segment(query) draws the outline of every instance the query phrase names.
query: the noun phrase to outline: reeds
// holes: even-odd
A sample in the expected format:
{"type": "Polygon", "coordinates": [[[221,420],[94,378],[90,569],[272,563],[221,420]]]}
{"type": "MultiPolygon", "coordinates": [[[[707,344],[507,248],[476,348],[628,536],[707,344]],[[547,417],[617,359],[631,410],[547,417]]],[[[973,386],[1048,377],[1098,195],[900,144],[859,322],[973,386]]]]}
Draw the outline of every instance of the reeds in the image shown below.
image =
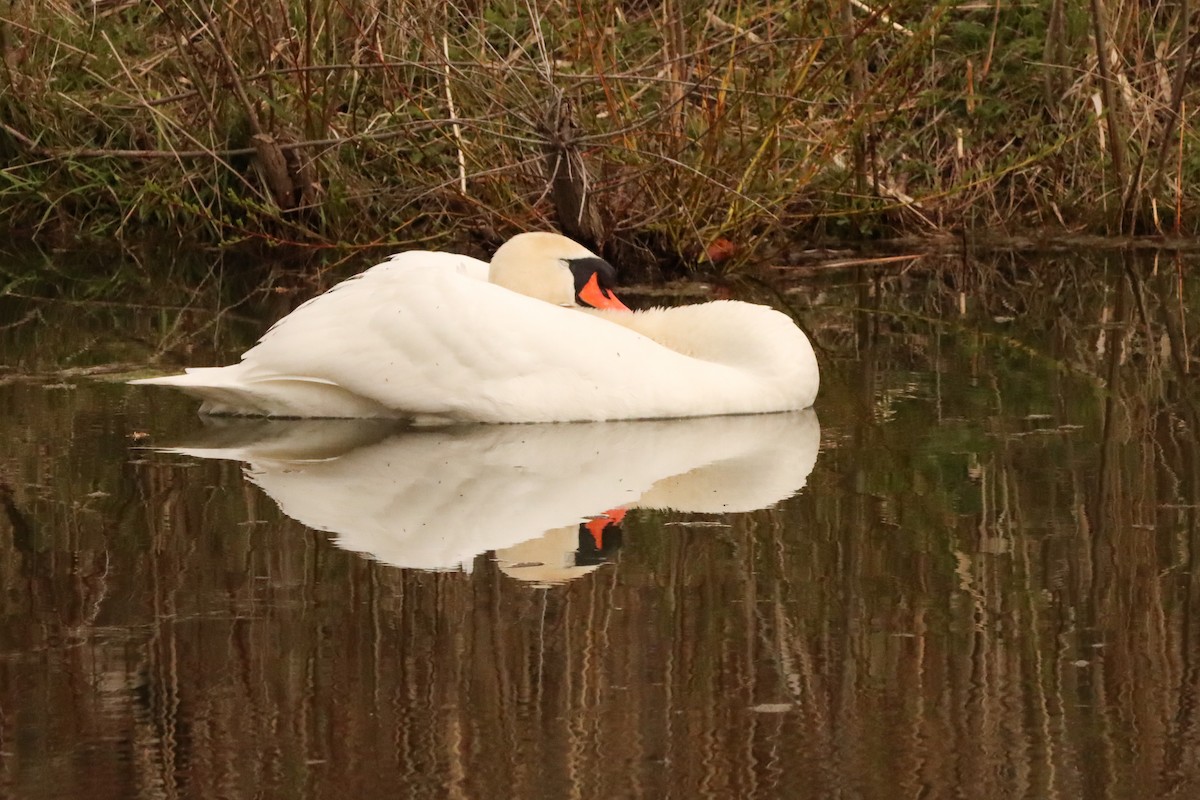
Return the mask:
{"type": "Polygon", "coordinates": [[[600,247],[696,261],[722,238],[749,254],[764,234],[856,237],[983,227],[1195,232],[1200,166],[1195,150],[1196,65],[1186,33],[1197,25],[1190,3],[1002,5],[998,3],[744,2],[635,4],[605,0],[446,4],[427,0],[157,0],[153,5],[107,0],[87,5],[50,0],[0,12],[0,214],[32,229],[118,236],[150,226],[223,244],[243,240],[333,245],[476,239],[491,243],[522,227],[558,227],[600,247]]]}

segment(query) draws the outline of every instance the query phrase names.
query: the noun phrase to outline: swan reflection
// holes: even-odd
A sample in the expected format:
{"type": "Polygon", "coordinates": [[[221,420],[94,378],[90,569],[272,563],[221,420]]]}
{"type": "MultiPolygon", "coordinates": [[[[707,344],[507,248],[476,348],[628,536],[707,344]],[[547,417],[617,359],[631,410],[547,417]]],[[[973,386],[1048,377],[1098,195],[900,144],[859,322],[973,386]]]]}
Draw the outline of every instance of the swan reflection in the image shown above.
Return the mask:
{"type": "Polygon", "coordinates": [[[200,441],[162,450],[196,457],[243,460],[247,478],[271,497],[285,514],[311,528],[334,534],[336,544],[394,566],[428,570],[469,569],[477,554],[494,550],[502,571],[518,580],[560,583],[596,569],[620,546],[620,524],[628,508],[651,508],[703,513],[742,512],[765,508],[801,490],[816,460],[820,430],[814,411],[770,415],[628,422],[411,428],[376,420],[210,420],[200,441]]]}

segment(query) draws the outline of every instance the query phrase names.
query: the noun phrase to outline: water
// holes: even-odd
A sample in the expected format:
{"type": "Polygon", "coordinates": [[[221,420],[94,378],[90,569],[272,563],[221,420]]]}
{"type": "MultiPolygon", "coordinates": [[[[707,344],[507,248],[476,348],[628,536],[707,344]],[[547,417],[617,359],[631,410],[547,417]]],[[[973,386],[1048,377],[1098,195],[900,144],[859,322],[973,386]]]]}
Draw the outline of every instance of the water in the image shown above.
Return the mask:
{"type": "Polygon", "coordinates": [[[192,401],[167,391],[125,386],[98,366],[231,358],[280,307],[220,315],[222,297],[158,292],[154,308],[7,298],[0,308],[0,434],[0,797],[97,797],[1087,797],[1193,796],[1200,788],[1200,589],[1194,571],[1200,501],[1195,257],[1099,254],[999,257],[996,270],[935,260],[824,272],[796,291],[736,290],[793,305],[820,343],[824,385],[814,414],[652,423],[400,430],[377,425],[203,424],[192,401]]]}

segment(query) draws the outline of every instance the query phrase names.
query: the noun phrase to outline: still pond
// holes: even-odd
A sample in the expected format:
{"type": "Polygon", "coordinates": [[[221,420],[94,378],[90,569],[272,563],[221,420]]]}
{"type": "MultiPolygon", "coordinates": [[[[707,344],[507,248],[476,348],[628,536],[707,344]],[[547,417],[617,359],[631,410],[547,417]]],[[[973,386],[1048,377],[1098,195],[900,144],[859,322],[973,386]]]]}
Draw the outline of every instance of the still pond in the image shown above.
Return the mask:
{"type": "MultiPolygon", "coordinates": [[[[719,291],[792,310],[817,343],[823,385],[814,411],[755,417],[571,425],[402,428],[381,423],[202,420],[193,400],[167,390],[124,385],[127,367],[227,363],[311,289],[267,292],[239,305],[233,279],[207,272],[202,293],[72,277],[66,290],[12,280],[0,300],[0,777],[0,798],[665,798],[1116,798],[1200,796],[1200,440],[1200,259],[1185,252],[1012,253],[776,272],[779,282],[737,281],[719,291]]],[[[634,308],[664,301],[625,293],[634,308]]]]}

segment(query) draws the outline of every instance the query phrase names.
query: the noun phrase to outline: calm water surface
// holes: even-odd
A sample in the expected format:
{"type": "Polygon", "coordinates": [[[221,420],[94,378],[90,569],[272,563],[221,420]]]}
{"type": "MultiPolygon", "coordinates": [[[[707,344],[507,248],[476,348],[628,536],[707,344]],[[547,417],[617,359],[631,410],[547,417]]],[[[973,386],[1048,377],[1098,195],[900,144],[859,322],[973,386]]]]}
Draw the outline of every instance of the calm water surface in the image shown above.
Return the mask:
{"type": "Polygon", "coordinates": [[[298,797],[1060,798],[1191,797],[1200,793],[1200,640],[1198,392],[1200,305],[1196,258],[1115,253],[940,262],[829,271],[781,293],[735,286],[758,301],[790,304],[819,343],[824,385],[814,413],[718,420],[403,430],[371,423],[203,423],[190,400],[162,389],[123,386],[96,365],[206,363],[231,358],[302,292],[222,315],[221,292],[99,304],[96,287],[47,303],[30,284],[0,301],[0,797],[298,797]]]}

